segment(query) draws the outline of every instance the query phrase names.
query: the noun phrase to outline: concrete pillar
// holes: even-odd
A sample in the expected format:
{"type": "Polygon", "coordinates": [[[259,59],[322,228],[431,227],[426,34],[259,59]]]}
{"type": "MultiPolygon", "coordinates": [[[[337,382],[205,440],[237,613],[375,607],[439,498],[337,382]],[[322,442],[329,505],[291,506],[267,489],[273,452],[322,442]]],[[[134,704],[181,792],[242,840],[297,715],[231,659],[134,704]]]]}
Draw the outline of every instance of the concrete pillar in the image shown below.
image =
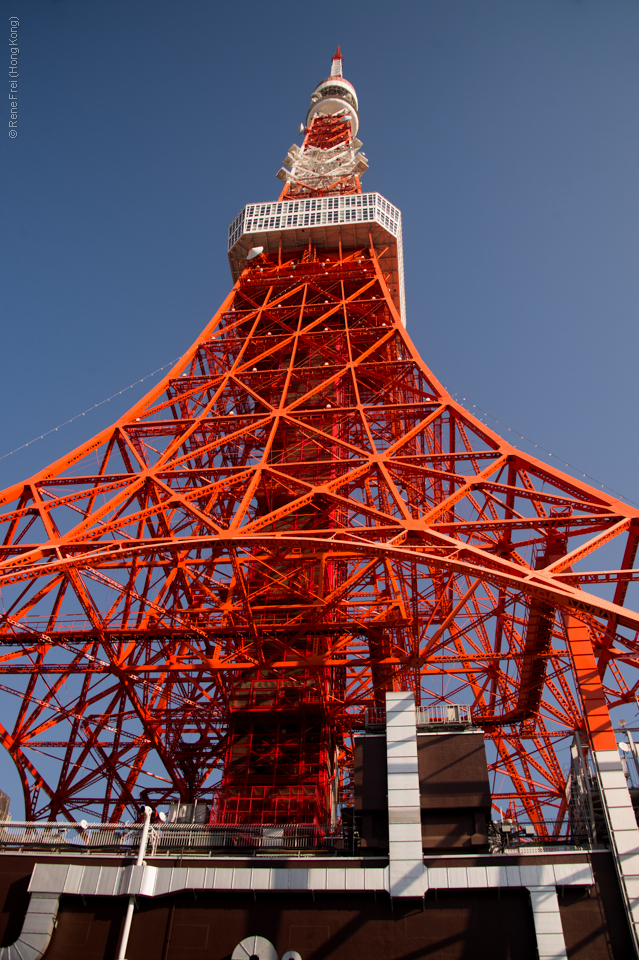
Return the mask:
{"type": "Polygon", "coordinates": [[[536,936],[539,960],[567,960],[567,956],[556,890],[555,886],[529,886],[536,936]]]}
{"type": "Polygon", "coordinates": [[[566,634],[584,712],[589,741],[593,753],[603,806],[608,824],[613,854],[637,956],[639,957],[639,832],[622,766],[594,651],[594,641],[589,626],[564,612],[566,634]]]}
{"type": "Polygon", "coordinates": [[[636,951],[639,944],[639,831],[626,780],[623,771],[618,751],[619,750],[594,750],[594,757],[602,798],[618,873],[633,935],[636,951]]]}
{"type": "Polygon", "coordinates": [[[386,697],[387,781],[388,791],[390,893],[392,897],[423,897],[425,890],[426,873],[423,861],[421,830],[420,797],[417,752],[416,716],[414,694],[405,692],[387,692],[386,697]]]}

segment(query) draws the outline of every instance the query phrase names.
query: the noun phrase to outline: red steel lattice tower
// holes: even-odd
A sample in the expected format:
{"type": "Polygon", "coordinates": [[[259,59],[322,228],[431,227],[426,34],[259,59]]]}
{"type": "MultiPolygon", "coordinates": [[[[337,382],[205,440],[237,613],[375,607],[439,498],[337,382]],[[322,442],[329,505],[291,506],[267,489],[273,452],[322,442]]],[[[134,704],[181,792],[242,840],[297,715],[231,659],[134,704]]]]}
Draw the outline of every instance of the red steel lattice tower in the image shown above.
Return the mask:
{"type": "Polygon", "coordinates": [[[352,733],[389,690],[411,689],[422,706],[467,703],[488,741],[494,804],[525,815],[542,835],[563,830],[568,800],[557,746],[579,730],[594,751],[617,750],[608,710],[636,697],[639,615],[624,606],[638,546],[639,511],[515,449],[453,399],[421,360],[405,329],[401,215],[382,195],[363,192],[357,96],[343,75],[339,50],[330,75],[313,93],[302,146],[292,146],[279,176],[285,182],[279,201],[246,206],[230,227],[229,254],[235,284],[213,319],[168,376],[116,423],[30,479],[0,492],[2,741],[21,773],[28,819],[97,815],[106,821],[138,816],[142,805],[213,798],[217,821],[321,823],[335,816],[348,796],[352,733]]]}

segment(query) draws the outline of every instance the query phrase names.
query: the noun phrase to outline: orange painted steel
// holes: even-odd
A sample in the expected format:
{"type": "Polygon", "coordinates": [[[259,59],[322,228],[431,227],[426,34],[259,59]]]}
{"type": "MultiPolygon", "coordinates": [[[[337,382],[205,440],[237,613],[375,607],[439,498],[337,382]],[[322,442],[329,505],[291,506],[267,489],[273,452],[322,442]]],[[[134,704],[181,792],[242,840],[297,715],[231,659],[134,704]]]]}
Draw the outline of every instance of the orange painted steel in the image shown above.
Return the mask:
{"type": "Polygon", "coordinates": [[[419,356],[401,322],[372,241],[364,248],[304,249],[253,258],[213,319],[170,374],[116,423],[33,477],[0,493],[2,740],[21,774],[28,820],[87,813],[112,821],[139,816],[141,805],[214,798],[216,819],[320,822],[349,797],[352,734],[389,689],[413,689],[421,706],[467,702],[488,740],[494,804],[524,813],[544,832],[550,820],[560,832],[568,801],[557,744],[579,729],[601,750],[614,746],[609,707],[633,701],[638,686],[639,614],[624,606],[638,545],[639,511],[515,449],[450,396],[419,356]]]}

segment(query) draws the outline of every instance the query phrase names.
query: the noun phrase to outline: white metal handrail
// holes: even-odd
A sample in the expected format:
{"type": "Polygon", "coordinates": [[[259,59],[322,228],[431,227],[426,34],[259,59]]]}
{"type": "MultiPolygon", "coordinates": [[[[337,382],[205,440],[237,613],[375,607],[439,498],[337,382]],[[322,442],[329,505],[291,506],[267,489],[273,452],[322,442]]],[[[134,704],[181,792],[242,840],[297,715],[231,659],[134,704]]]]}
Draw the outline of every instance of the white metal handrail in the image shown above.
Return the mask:
{"type": "MultiPolygon", "coordinates": [[[[147,855],[173,850],[188,849],[202,851],[221,848],[253,849],[266,848],[294,849],[341,848],[344,841],[343,825],[275,824],[233,824],[159,823],[151,825],[148,840],[147,855]]],[[[76,851],[80,852],[132,854],[138,850],[144,824],[111,823],[35,822],[7,821],[0,823],[0,849],[33,848],[76,851]]]]}
{"type": "MultiPolygon", "coordinates": [[[[449,704],[445,703],[416,708],[416,726],[457,725],[472,725],[471,707],[467,704],[449,704]]],[[[366,710],[365,721],[366,726],[383,725],[386,721],[386,716],[383,708],[373,708],[366,710]]]]}

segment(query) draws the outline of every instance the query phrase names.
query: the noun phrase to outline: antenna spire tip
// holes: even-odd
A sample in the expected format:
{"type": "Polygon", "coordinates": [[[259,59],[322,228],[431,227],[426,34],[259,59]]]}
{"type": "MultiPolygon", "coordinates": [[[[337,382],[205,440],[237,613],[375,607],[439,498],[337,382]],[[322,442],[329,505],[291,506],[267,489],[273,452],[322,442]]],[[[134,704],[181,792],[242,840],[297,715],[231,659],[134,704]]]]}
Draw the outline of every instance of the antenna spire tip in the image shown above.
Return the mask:
{"type": "Polygon", "coordinates": [[[343,62],[343,57],[339,44],[332,60],[331,76],[342,76],[343,62]]]}

